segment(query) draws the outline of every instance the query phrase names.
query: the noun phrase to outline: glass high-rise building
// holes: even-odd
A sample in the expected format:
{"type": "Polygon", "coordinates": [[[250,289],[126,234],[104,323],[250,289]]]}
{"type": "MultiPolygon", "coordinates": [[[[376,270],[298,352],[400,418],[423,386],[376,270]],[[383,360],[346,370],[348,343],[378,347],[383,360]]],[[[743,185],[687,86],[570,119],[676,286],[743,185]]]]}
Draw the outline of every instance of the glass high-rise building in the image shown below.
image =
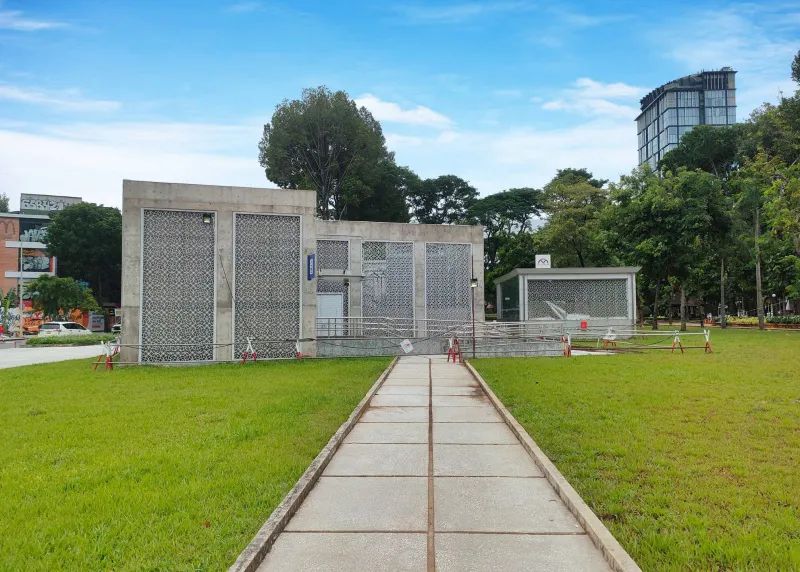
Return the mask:
{"type": "Polygon", "coordinates": [[[717,71],[704,71],[674,80],[655,89],[640,100],[641,114],[636,118],[638,135],[638,157],[640,165],[649,162],[653,170],[668,151],[676,147],[681,137],[696,125],[733,125],[736,121],[735,72],[731,67],[724,67],[717,71]]]}

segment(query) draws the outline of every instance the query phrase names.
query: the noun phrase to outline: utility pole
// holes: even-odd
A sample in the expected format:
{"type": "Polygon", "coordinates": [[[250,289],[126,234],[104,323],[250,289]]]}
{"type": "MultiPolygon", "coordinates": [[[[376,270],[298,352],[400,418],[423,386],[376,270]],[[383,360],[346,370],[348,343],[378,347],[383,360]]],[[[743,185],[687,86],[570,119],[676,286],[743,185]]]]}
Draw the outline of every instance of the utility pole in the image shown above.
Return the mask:
{"type": "Polygon", "coordinates": [[[721,298],[720,303],[720,328],[726,328],[727,324],[726,316],[725,293],[725,260],[723,255],[721,262],[721,289],[720,294],[721,298]]]}
{"type": "Polygon", "coordinates": [[[20,238],[19,261],[19,269],[18,292],[18,298],[19,306],[18,310],[19,328],[19,336],[20,338],[24,337],[23,324],[23,319],[24,305],[22,297],[23,275],[23,245],[22,240],[23,236],[20,227],[19,240],[20,238]]]}

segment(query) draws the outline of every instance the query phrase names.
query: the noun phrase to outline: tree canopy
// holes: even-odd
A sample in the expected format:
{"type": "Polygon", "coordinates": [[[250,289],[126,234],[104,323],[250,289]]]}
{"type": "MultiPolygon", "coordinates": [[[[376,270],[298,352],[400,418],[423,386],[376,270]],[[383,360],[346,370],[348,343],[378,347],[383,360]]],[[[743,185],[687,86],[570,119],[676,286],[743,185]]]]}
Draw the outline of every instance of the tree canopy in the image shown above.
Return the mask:
{"type": "Polygon", "coordinates": [[[92,290],[84,287],[74,279],[47,275],[43,275],[36,279],[26,284],[25,288],[30,294],[31,303],[34,310],[41,312],[46,316],[52,319],[67,319],[76,309],[85,312],[99,310],[99,307],[92,294],[92,290]]]}
{"type": "Polygon", "coordinates": [[[122,241],[122,216],[118,209],[90,203],[78,203],[67,207],[53,215],[51,222],[47,228],[48,234],[47,245],[48,253],[58,258],[58,275],[86,280],[101,300],[119,300],[121,287],[122,241]]]}

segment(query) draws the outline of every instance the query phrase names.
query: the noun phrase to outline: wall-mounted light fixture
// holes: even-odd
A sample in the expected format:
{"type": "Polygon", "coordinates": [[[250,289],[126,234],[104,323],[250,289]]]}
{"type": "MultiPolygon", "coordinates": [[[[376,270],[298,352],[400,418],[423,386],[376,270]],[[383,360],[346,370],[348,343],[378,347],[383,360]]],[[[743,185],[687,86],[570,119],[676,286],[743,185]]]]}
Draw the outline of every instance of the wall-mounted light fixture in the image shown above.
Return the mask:
{"type": "Polygon", "coordinates": [[[476,278],[471,278],[470,285],[471,288],[476,288],[478,285],[478,279],[476,278]]]}
{"type": "Polygon", "coordinates": [[[213,215],[209,213],[203,213],[202,216],[202,222],[205,224],[211,224],[213,221],[213,215]]]}

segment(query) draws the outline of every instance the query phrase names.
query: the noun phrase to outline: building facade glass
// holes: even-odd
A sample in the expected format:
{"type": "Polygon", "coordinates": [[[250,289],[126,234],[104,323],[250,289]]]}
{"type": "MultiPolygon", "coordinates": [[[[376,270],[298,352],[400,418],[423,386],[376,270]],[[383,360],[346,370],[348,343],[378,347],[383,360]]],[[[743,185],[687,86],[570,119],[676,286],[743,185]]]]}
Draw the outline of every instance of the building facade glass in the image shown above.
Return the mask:
{"type": "Polygon", "coordinates": [[[705,124],[722,126],[736,124],[735,71],[728,67],[715,71],[705,71],[675,80],[652,91],[641,100],[641,114],[636,118],[638,137],[638,165],[649,163],[652,169],[656,169],[658,163],[668,152],[676,147],[681,137],[695,126],[705,124]]]}

